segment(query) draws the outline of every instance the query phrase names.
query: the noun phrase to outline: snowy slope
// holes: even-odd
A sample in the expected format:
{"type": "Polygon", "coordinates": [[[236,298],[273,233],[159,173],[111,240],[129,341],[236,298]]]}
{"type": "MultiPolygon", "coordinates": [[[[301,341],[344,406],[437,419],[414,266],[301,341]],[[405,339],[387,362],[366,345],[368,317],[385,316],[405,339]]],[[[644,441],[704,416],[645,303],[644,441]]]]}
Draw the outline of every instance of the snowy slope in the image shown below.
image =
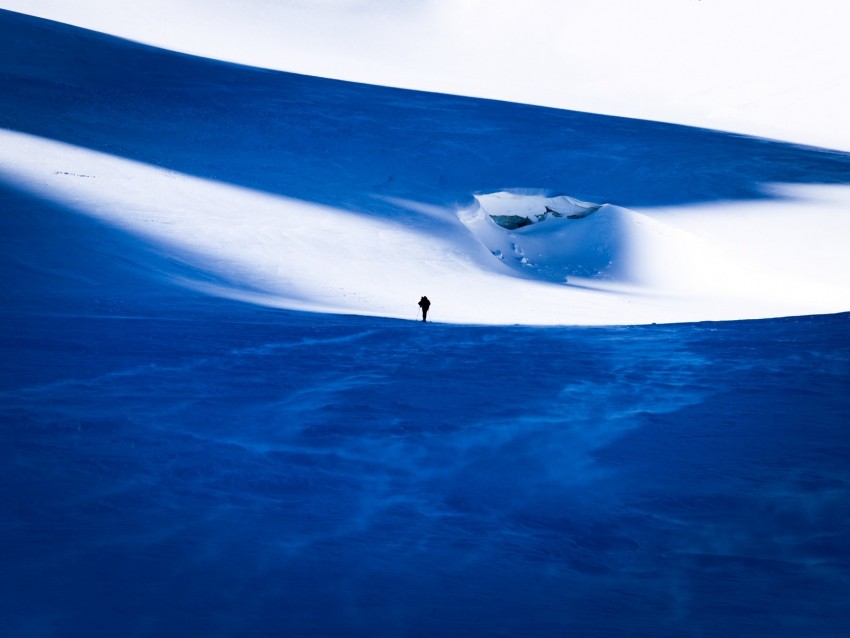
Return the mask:
{"type": "Polygon", "coordinates": [[[845,121],[850,102],[850,44],[845,35],[850,21],[850,4],[843,0],[648,0],[530,0],[523,2],[479,0],[425,0],[414,2],[360,0],[269,1],[181,0],[134,0],[131,4],[92,0],[2,0],[0,6],[176,50],[255,66],[341,79],[702,126],[846,150],[850,150],[850,132],[845,121]]]}
{"type": "MultiPolygon", "coordinates": [[[[849,157],[841,153],[675,125],[321,79],[193,57],[0,10],[0,521],[0,635],[18,638],[396,637],[537,638],[720,636],[755,638],[845,637],[850,623],[850,473],[850,313],[713,323],[583,328],[417,324],[416,299],[427,292],[437,322],[626,323],[846,310],[849,157]],[[305,313],[321,309],[409,319],[305,313]]],[[[584,51],[639,62],[647,52],[622,50],[615,28],[580,33],[546,21],[524,30],[517,3],[294,0],[283,2],[33,2],[23,9],[65,11],[74,21],[121,20],[147,37],[217,41],[207,55],[223,58],[226,47],[309,53],[282,66],[323,62],[382,74],[390,67],[414,70],[410,52],[420,51],[424,67],[459,49],[559,33],[526,50],[546,52],[584,42],[584,51]],[[433,44],[424,35],[438,23],[406,19],[442,8],[467,35],[433,44]],[[376,15],[387,15],[386,30],[366,29],[376,15]],[[397,39],[393,57],[381,35],[397,39]]],[[[506,90],[569,86],[509,64],[517,51],[481,47],[502,69],[506,90]]],[[[531,9],[615,7],[637,27],[640,13],[671,2],[521,3],[531,9]]],[[[676,0],[682,11],[730,8],[723,0],[676,0]]],[[[461,82],[471,59],[457,59],[440,75],[461,82]]],[[[758,6],[788,10],[789,2],[737,6],[742,17],[758,6]]],[[[633,79],[654,91],[664,87],[638,72],[633,79]]],[[[696,42],[725,34],[688,33],[696,42]]],[[[637,94],[618,106],[645,106],[637,94]]]]}
{"type": "Polygon", "coordinates": [[[850,225],[847,214],[850,158],[846,155],[698,129],[527,106],[337,82],[237,66],[185,56],[10,13],[2,13],[2,69],[12,89],[2,95],[0,173],[6,185],[99,220],[185,264],[171,273],[156,272],[172,284],[276,307],[413,318],[422,293],[432,298],[434,320],[472,323],[605,324],[669,322],[836,312],[850,308],[850,259],[843,247],[850,225]],[[495,227],[478,202],[488,193],[507,192],[520,213],[540,198],[564,195],[606,206],[581,220],[553,219],[517,231],[495,227]]]}

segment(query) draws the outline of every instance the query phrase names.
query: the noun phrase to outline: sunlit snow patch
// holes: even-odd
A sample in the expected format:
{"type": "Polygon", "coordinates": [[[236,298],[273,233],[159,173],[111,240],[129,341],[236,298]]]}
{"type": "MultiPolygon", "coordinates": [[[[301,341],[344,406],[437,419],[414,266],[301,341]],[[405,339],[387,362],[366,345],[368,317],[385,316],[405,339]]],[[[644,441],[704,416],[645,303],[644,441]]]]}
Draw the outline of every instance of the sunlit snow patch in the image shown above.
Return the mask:
{"type": "MultiPolygon", "coordinates": [[[[846,233],[850,187],[786,188],[780,200],[640,211],[518,192],[479,196],[457,216],[454,207],[385,199],[373,213],[351,211],[202,178],[27,134],[0,130],[0,182],[122,231],[123,242],[146,245],[180,267],[171,269],[141,262],[135,265],[158,281],[256,304],[300,310],[419,319],[418,297],[426,293],[433,303],[428,319],[451,323],[600,325],[730,319],[844,311],[848,306],[846,233]],[[529,223],[511,230],[497,225],[490,214],[525,216],[529,223]]],[[[28,267],[40,269],[40,252],[34,250],[28,267]]]]}

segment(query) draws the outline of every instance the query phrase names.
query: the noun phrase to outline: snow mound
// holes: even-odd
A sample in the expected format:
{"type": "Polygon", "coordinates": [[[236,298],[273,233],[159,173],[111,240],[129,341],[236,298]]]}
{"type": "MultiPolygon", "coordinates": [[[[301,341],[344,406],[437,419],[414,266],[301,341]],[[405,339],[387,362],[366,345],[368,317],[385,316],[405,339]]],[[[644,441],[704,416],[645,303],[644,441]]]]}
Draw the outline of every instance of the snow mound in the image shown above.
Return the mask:
{"type": "Polygon", "coordinates": [[[574,278],[587,279],[655,289],[672,290],[710,286],[711,280],[728,262],[694,235],[636,211],[610,204],[593,204],[565,196],[549,197],[500,191],[496,193],[475,196],[476,204],[460,213],[461,219],[473,234],[493,255],[523,276],[553,282],[568,283],[574,278]]]}

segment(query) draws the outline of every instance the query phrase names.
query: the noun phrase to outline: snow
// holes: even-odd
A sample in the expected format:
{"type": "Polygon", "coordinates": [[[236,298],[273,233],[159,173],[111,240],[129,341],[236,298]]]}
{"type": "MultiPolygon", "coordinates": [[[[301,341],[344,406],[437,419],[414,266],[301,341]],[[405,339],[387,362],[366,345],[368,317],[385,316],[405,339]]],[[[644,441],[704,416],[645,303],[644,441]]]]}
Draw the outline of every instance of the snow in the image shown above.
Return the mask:
{"type": "MultiPolygon", "coordinates": [[[[189,266],[168,279],[173,284],[271,307],[404,318],[415,318],[415,300],[427,293],[434,302],[433,320],[457,323],[600,325],[736,319],[837,312],[850,308],[850,256],[847,252],[850,159],[844,154],[655,124],[436,95],[340,84],[181,57],[88,33],[70,40],[60,25],[35,25],[18,19],[7,35],[8,72],[23,80],[9,95],[0,166],[6,183],[126,231],[189,266]],[[529,227],[509,229],[494,225],[492,216],[529,217],[529,227]]],[[[413,28],[424,59],[435,65],[458,41],[445,32],[471,20],[473,4],[363,7],[357,3],[259,5],[235,13],[231,4],[205,4],[205,29],[184,28],[200,9],[192,3],[177,3],[167,26],[151,20],[159,4],[136,3],[128,13],[84,2],[69,15],[67,5],[42,2],[26,10],[183,50],[326,75],[321,69],[282,61],[326,61],[344,77],[397,84],[391,71],[374,60],[351,57],[344,39],[332,37],[340,19],[353,20],[351,33],[378,35],[413,28]],[[298,39],[280,38],[280,48],[259,46],[270,27],[291,29],[313,15],[312,28],[328,29],[323,56],[298,39]],[[258,30],[241,59],[216,37],[226,25],[247,28],[246,19],[258,30]],[[412,24],[425,16],[438,37],[425,38],[412,24]],[[304,55],[278,57],[300,41],[304,55]],[[379,74],[361,76],[353,68],[379,74]]],[[[566,91],[554,102],[568,107],[577,90],[605,113],[605,100],[582,83],[581,73],[623,81],[609,66],[609,55],[634,76],[617,51],[630,50],[619,19],[607,38],[626,47],[602,46],[592,26],[614,9],[645,30],[639,55],[653,55],[653,73],[640,75],[648,87],[681,70],[666,66],[689,56],[663,56],[654,45],[661,3],[639,12],[616,3],[541,4],[530,16],[552,25],[563,10],[573,17],[568,38],[541,38],[571,44],[546,56],[559,70],[578,68],[575,51],[593,62],[566,82],[542,82],[566,91]]],[[[485,14],[470,41],[486,34],[488,56],[507,41],[522,43],[527,34],[508,8],[485,14]]],[[[721,2],[667,8],[677,39],[700,11],[706,21],[724,6],[721,2]]],[[[469,93],[543,102],[502,68],[499,82],[485,74],[486,86],[513,87],[511,95],[493,94],[469,84],[469,93]]],[[[554,77],[555,66],[529,67],[534,58],[510,54],[528,78],[554,77]]],[[[412,66],[416,86],[437,90],[428,71],[412,66]]],[[[628,115],[643,114],[647,103],[629,89],[628,115]]],[[[720,59],[711,80],[736,81],[720,59]]],[[[836,8],[825,2],[809,19],[836,8]]],[[[792,72],[781,79],[801,91],[792,72]]],[[[758,35],[747,47],[762,51],[758,35]]]]}
{"type": "MultiPolygon", "coordinates": [[[[432,319],[454,323],[611,325],[753,318],[838,312],[850,309],[850,254],[843,247],[850,230],[850,158],[846,154],[651,123],[430,94],[398,92],[215,64],[85,33],[70,41],[60,25],[37,26],[19,21],[7,37],[9,71],[25,79],[7,97],[7,128],[0,133],[0,170],[8,184],[128,232],[191,267],[169,278],[173,284],[272,307],[414,319],[416,300],[425,293],[433,300],[432,319]],[[514,230],[497,226],[490,215],[543,215],[548,207],[566,212],[514,230]],[[586,199],[602,207],[589,214],[586,199]]],[[[167,38],[197,7],[181,4],[173,25],[160,32],[146,17],[155,5],[135,4],[134,32],[111,11],[91,13],[82,5],[77,19],[142,39],[167,38]]],[[[205,20],[232,18],[232,9],[216,3],[205,20]]],[[[271,24],[299,8],[268,8],[271,24]]],[[[413,14],[400,6],[390,19],[406,24],[413,14]]],[[[318,17],[340,8],[332,3],[314,9],[318,17]]],[[[190,36],[184,49],[206,50],[190,36]]],[[[59,11],[58,5],[43,3],[40,13],[59,11]]],[[[591,59],[605,68],[597,46],[591,59]]],[[[332,46],[329,61],[343,54],[332,46]]],[[[572,78],[559,86],[582,86],[572,78]]],[[[375,16],[365,10],[352,20],[375,16]]],[[[692,5],[687,11],[715,11],[692,5]]],[[[547,78],[546,67],[532,75],[547,78]]]]}
{"type": "MultiPolygon", "coordinates": [[[[850,347],[847,252],[850,157],[845,153],[654,122],[333,81],[218,63],[0,11],[0,318],[0,635],[20,637],[395,636],[738,636],[748,638],[846,635],[850,515],[850,347]],[[460,323],[628,324],[689,320],[697,323],[580,327],[479,326],[460,323]],[[702,320],[836,311],[840,314],[711,323],[702,320]],[[530,224],[508,230],[489,215],[529,216],[530,224]],[[423,293],[432,300],[433,325],[416,322],[423,293]]],[[[616,113],[730,114],[750,133],[776,125],[809,142],[844,102],[785,107],[844,64],[838,4],[695,2],[509,3],[372,1],[58,3],[3,3],[94,27],[220,58],[259,55],[255,63],[396,83],[544,101],[554,95],[616,113]],[[774,93],[775,119],[762,99],[787,80],[787,92],[774,93]],[[754,71],[774,57],[784,72],[754,71]]]]}
{"type": "Polygon", "coordinates": [[[850,306],[850,254],[843,248],[850,233],[850,187],[805,188],[805,206],[793,203],[799,188],[785,187],[780,203],[725,204],[721,215],[676,206],[651,214],[607,204],[587,215],[594,208],[571,198],[521,194],[478,195],[470,208],[425,207],[398,200],[386,202],[396,210],[417,212],[417,225],[400,225],[387,216],[369,216],[211,181],[24,134],[0,132],[0,173],[5,181],[147,240],[208,276],[191,278],[182,273],[171,281],[227,297],[282,308],[415,319],[417,298],[426,293],[434,302],[432,320],[484,324],[634,324],[746,318],[843,311],[850,306]],[[508,212],[532,215],[548,207],[582,218],[552,217],[512,231],[499,226],[489,216],[508,212]]]}
{"type": "MultiPolygon", "coordinates": [[[[639,123],[623,138],[618,120],[609,123],[607,148],[597,122],[580,120],[567,126],[588,128],[587,140],[577,143],[560,132],[547,141],[546,115],[529,113],[528,131],[509,132],[507,121],[495,128],[485,113],[507,107],[485,102],[474,112],[457,111],[438,96],[351,97],[298,107],[286,119],[259,95],[278,80],[227,69],[179,61],[188,68],[161,86],[173,86],[168,123],[143,105],[158,103],[165,61],[151,54],[116,62],[136,45],[87,40],[121,53],[102,53],[68,66],[84,49],[46,34],[43,48],[17,67],[54,86],[77,74],[94,100],[51,142],[51,97],[12,93],[12,112],[45,112],[2,132],[2,166],[7,182],[131,232],[190,264],[199,274],[173,280],[215,294],[283,308],[410,318],[422,293],[434,300],[433,320],[463,323],[526,324],[634,324],[765,317],[844,311],[850,306],[850,258],[842,243],[850,230],[847,155],[823,153],[814,161],[792,145],[775,149],[695,132],[677,148],[668,134],[639,123]],[[518,214],[554,197],[588,198],[606,206],[583,220],[554,219],[515,231],[493,227],[487,214],[470,224],[470,209],[496,185],[510,186],[504,214],[518,214]],[[394,116],[402,123],[415,117],[424,137],[417,141],[404,123],[394,131],[390,113],[373,109],[372,102],[410,109],[394,116]],[[283,155],[268,145],[263,120],[278,117],[276,146],[312,130],[283,155]],[[365,162],[355,154],[378,134],[391,141],[383,158],[365,162]],[[217,122],[194,114],[225,99],[233,113],[254,113],[217,122]],[[237,152],[211,160],[212,147],[197,142],[219,136],[237,152]],[[630,159],[622,150],[627,138],[657,154],[630,159]],[[701,194],[690,196],[688,170],[704,176],[701,194]],[[446,152],[423,151],[429,126],[437,139],[446,152]],[[443,125],[417,109],[421,101],[446,117],[443,125]],[[357,132],[345,123],[351,106],[362,111],[357,132]],[[756,173],[734,188],[741,161],[756,173]],[[725,148],[716,158],[699,163],[701,148],[725,148]],[[152,133],[146,150],[130,125],[152,133]],[[300,191],[312,183],[321,194],[304,198],[300,191]],[[445,163],[472,151],[464,167],[445,163]],[[229,90],[232,81],[242,82],[245,98],[229,90]],[[224,165],[239,179],[216,179],[224,165]],[[248,174],[252,172],[286,172],[285,178],[248,174]],[[315,126],[332,121],[324,140],[315,126]],[[810,163],[833,164],[825,173],[810,163]],[[102,55],[117,61],[99,68],[102,55]],[[478,134],[493,137],[483,149],[478,134]],[[151,150],[160,128],[160,151],[151,150]],[[111,148],[130,148],[129,158],[111,148]]],[[[376,35],[412,28],[425,13],[438,23],[435,37],[411,39],[434,66],[458,44],[446,31],[472,20],[472,5],[436,3],[367,10],[357,3],[271,6],[235,11],[232,4],[212,3],[204,13],[205,29],[183,28],[200,10],[191,3],[176,4],[168,24],[151,20],[158,4],[136,3],[130,12],[84,2],[69,15],[67,5],[42,2],[26,10],[193,52],[328,75],[320,68],[282,63],[293,60],[331,63],[345,77],[398,85],[391,71],[372,59],[349,58],[345,40],[332,37],[340,19],[353,20],[349,33],[376,35]],[[276,38],[282,48],[261,48],[266,29],[284,24],[282,36],[301,23],[292,16],[313,15],[312,28],[329,29],[323,57],[298,39],[276,38]],[[256,24],[264,17],[242,58],[233,58],[224,40],[209,50],[223,26],[256,24]],[[305,46],[301,56],[284,55],[295,42],[305,46]],[[348,72],[355,67],[378,75],[348,72]]],[[[724,63],[730,34],[713,28],[729,8],[724,2],[660,4],[638,11],[617,3],[541,4],[533,17],[552,26],[564,10],[572,17],[567,38],[536,36],[541,43],[570,42],[545,57],[561,71],[578,67],[574,54],[591,63],[564,82],[539,82],[567,91],[556,100],[542,99],[497,64],[499,76],[473,74],[490,87],[513,87],[514,94],[491,93],[470,82],[466,92],[608,112],[602,94],[586,88],[581,74],[600,77],[630,97],[619,100],[629,115],[658,116],[641,96],[670,84],[668,73],[682,74],[681,61],[699,59],[708,48],[672,56],[657,48],[660,27],[681,46],[684,33],[703,47],[701,21],[725,45],[706,77],[728,84],[679,86],[698,93],[706,113],[726,109],[710,101],[719,92],[735,102],[737,76],[724,63]],[[652,56],[653,72],[636,74],[620,53],[630,50],[625,24],[644,35],[634,56],[652,56]],[[607,47],[591,27],[615,9],[624,20],[608,20],[607,47]],[[634,93],[622,78],[639,76],[647,91],[634,93]],[[589,104],[573,104],[575,94],[585,95],[589,104]],[[613,74],[612,59],[624,69],[613,74]]],[[[528,67],[538,59],[512,52],[538,50],[522,41],[527,35],[508,8],[487,13],[466,44],[485,34],[488,55],[510,30],[512,58],[529,78],[556,78],[555,66],[528,67]]],[[[777,73],[740,63],[764,81],[783,82],[795,96],[806,87],[793,72],[777,73]]],[[[828,32],[821,32],[821,45],[806,59],[819,70],[837,68],[817,58],[832,49],[828,32]]],[[[446,90],[415,64],[410,70],[416,86],[446,90]]],[[[793,3],[766,18],[785,30],[797,7],[793,3]]],[[[826,2],[807,12],[807,20],[824,20],[838,5],[826,2]]],[[[791,121],[807,137],[806,123],[829,124],[831,117],[821,114],[791,121]]],[[[746,43],[747,50],[764,53],[764,33],[778,34],[761,28],[746,43]]],[[[786,47],[797,59],[798,47],[816,37],[805,30],[786,47]]],[[[735,33],[756,16],[751,8],[738,12],[735,33]]],[[[746,132],[760,132],[754,122],[771,122],[756,108],[746,132]]],[[[306,82],[281,76],[280,88],[306,82]]],[[[713,123],[694,111],[697,124],[713,123]]],[[[314,90],[340,92],[331,84],[314,90]]],[[[813,82],[823,73],[806,70],[813,82]]]]}
{"type": "Polygon", "coordinates": [[[180,51],[262,67],[359,82],[489,98],[715,128],[850,151],[850,132],[845,125],[850,98],[850,47],[844,29],[850,21],[850,5],[844,0],[753,0],[745,3],[738,0],[534,0],[493,4],[490,0],[429,0],[419,1],[325,0],[317,1],[135,0],[131,3],[111,3],[100,0],[3,0],[2,7],[180,51]]]}
{"type": "MultiPolygon", "coordinates": [[[[470,327],[276,311],[184,295],[166,303],[156,295],[119,316],[84,304],[71,316],[57,300],[37,314],[12,314],[4,294],[4,338],[0,343],[0,463],[2,631],[8,636],[139,636],[145,638],[200,636],[527,636],[531,638],[712,635],[755,637],[841,636],[848,621],[848,513],[850,315],[707,324],[605,328],[470,327]]],[[[85,217],[65,215],[79,226],[92,226],[85,217]]]]}

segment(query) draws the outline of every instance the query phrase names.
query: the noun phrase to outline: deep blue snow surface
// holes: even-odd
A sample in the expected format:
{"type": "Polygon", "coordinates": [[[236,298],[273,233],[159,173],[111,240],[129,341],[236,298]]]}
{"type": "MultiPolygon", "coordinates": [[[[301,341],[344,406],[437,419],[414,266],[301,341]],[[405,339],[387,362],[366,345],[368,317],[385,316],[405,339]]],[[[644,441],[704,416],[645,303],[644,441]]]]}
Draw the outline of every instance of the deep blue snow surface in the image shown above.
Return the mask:
{"type": "Polygon", "coordinates": [[[158,315],[5,315],[0,426],[0,634],[7,636],[387,636],[846,636],[850,627],[850,433],[850,315],[733,323],[591,329],[486,328],[267,312],[202,302],[158,315]]]}
{"type": "MultiPolygon", "coordinates": [[[[584,329],[467,327],[268,311],[193,294],[168,284],[174,273],[202,277],[178,257],[0,182],[0,635],[16,638],[359,637],[847,637],[850,625],[850,315],[711,324],[584,329]]],[[[304,78],[200,60],[0,11],[0,126],[243,186],[418,223],[375,194],[446,204],[502,187],[537,186],[598,201],[642,206],[762,197],[765,182],[849,183],[848,155],[668,125],[304,78]]]]}

